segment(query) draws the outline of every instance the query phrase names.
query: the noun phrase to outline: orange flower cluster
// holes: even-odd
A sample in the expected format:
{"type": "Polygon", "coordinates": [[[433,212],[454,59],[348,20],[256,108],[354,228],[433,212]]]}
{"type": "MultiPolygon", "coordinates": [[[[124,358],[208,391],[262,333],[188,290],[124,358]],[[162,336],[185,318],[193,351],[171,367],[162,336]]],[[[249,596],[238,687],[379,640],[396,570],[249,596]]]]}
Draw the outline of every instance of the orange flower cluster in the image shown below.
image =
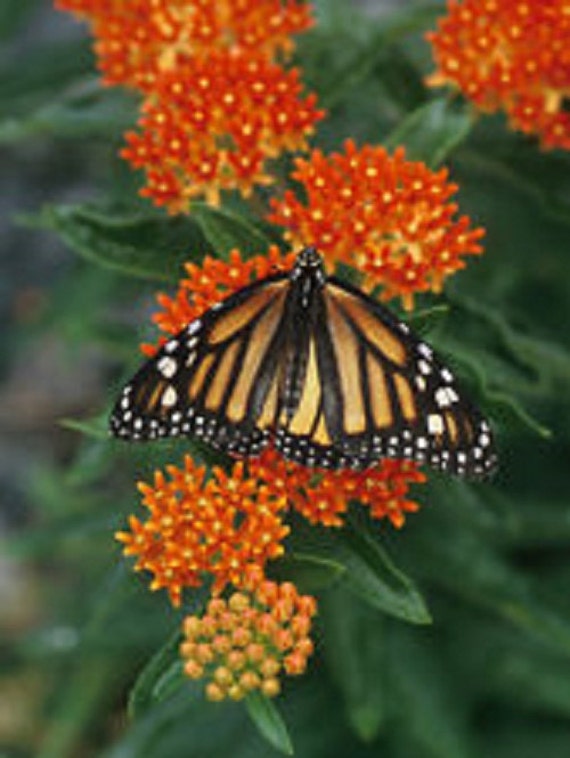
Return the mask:
{"type": "Polygon", "coordinates": [[[287,150],[303,150],[307,148],[306,140],[322,113],[315,109],[315,96],[302,97],[298,70],[288,71],[260,56],[220,51],[211,53],[208,58],[195,60],[166,73],[156,82],[153,95],[144,102],[139,132],[126,133],[127,146],[121,153],[134,167],[146,169],[147,184],[142,193],[172,213],[188,210],[190,200],[205,195],[208,202],[217,206],[221,190],[237,190],[247,197],[255,185],[268,185],[274,180],[266,168],[267,161],[287,150]]]}
{"type": "Polygon", "coordinates": [[[240,701],[247,693],[257,689],[270,698],[276,696],[280,690],[279,674],[299,675],[305,672],[308,657],[313,653],[313,644],[309,636],[313,617],[316,612],[316,603],[313,597],[299,595],[293,583],[278,584],[264,579],[258,568],[248,570],[244,591],[233,593],[227,601],[217,598],[210,600],[205,616],[188,616],[184,623],[185,640],[180,647],[185,673],[193,679],[206,678],[210,680],[206,687],[206,696],[214,702],[227,698],[240,701]]]}
{"type": "Polygon", "coordinates": [[[229,475],[215,466],[212,478],[206,481],[204,467],[197,467],[188,455],[183,470],[171,465],[167,468],[168,476],[157,470],[152,486],[141,482],[139,488],[150,514],[145,522],[131,515],[128,532],[118,532],[117,537],[125,546],[125,555],[136,556],[136,569],[152,572],[151,590],[166,588],[174,605],[180,605],[183,588],[200,586],[208,574],[214,579],[213,592],[218,595],[228,583],[238,588],[243,587],[252,565],[259,567],[283,554],[282,542],[290,529],[281,521],[288,507],[293,507],[312,523],[339,527],[350,500],[369,506],[373,518],[388,518],[398,528],[404,524],[406,513],[418,511],[418,504],[407,498],[410,484],[425,482],[425,477],[412,462],[383,460],[374,468],[359,472],[347,470],[330,471],[311,469],[286,461],[272,449],[245,464],[241,461],[234,464],[229,475]]]}
{"type": "Polygon", "coordinates": [[[417,512],[419,504],[407,498],[410,484],[423,482],[427,479],[414,463],[408,461],[383,459],[374,467],[363,471],[341,470],[314,470],[285,460],[274,451],[269,451],[249,463],[249,472],[252,477],[276,490],[282,488],[290,505],[313,524],[319,523],[328,527],[341,527],[344,522],[342,517],[346,512],[350,501],[357,501],[370,507],[372,518],[388,518],[396,528],[404,526],[406,512],[417,512]]]}
{"type": "Polygon", "coordinates": [[[208,57],[216,50],[240,51],[273,60],[279,55],[287,57],[294,49],[292,35],[306,31],[314,24],[310,4],[296,0],[266,0],[257,3],[252,0],[181,0],[55,0],[55,7],[74,13],[91,24],[96,41],[95,47],[104,80],[107,84],[124,85],[145,91],[152,90],[160,76],[200,57],[208,57]]]}
{"type": "Polygon", "coordinates": [[[406,161],[404,148],[398,148],[392,157],[382,147],[368,146],[358,149],[352,140],[346,140],[344,153],[336,153],[326,156],[319,150],[314,150],[308,159],[297,158],[293,177],[302,184],[307,202],[302,202],[293,192],[287,191],[282,199],[273,199],[270,220],[287,228],[286,237],[294,246],[312,243],[332,262],[343,262],[356,267],[365,275],[364,286],[372,288],[380,284],[384,300],[400,295],[407,309],[412,307],[414,293],[430,290],[439,291],[445,278],[464,266],[463,256],[481,253],[479,241],[485,232],[481,228],[471,229],[468,216],[456,217],[457,205],[449,200],[458,187],[449,182],[447,170],[431,171],[424,163],[406,161]]]}
{"type": "Polygon", "coordinates": [[[206,574],[213,577],[213,593],[218,594],[229,582],[239,588],[250,564],[262,567],[268,559],[276,558],[283,553],[282,541],[290,529],[282,523],[281,516],[287,505],[285,494],[244,474],[244,465],[241,461],[234,464],[230,476],[215,466],[212,471],[212,477],[206,481],[204,467],[198,467],[187,455],[183,468],[167,467],[168,477],[157,470],[152,485],[140,483],[139,488],[143,496],[143,504],[149,509],[149,518],[144,522],[132,515],[129,521],[130,531],[117,533],[117,539],[125,544],[124,554],[137,556],[136,570],[147,570],[153,574],[152,590],[167,588],[173,605],[180,605],[183,588],[201,586],[206,574]]]}
{"type": "Polygon", "coordinates": [[[447,15],[438,22],[438,31],[428,34],[438,71],[427,81],[434,86],[448,84],[457,88],[483,111],[490,112],[505,109],[512,128],[538,136],[543,147],[570,149],[570,114],[567,106],[570,95],[570,7],[567,0],[542,0],[538,2],[523,0],[465,0],[461,3],[450,0],[447,15]]]}
{"type": "Polygon", "coordinates": [[[146,174],[146,185],[140,193],[174,213],[187,211],[191,200],[204,195],[211,204],[218,204],[221,190],[237,190],[247,197],[255,186],[272,183],[266,162],[289,150],[304,150],[318,120],[325,114],[317,109],[315,95],[303,96],[298,69],[285,69],[280,62],[294,47],[291,35],[312,26],[310,5],[296,0],[267,0],[261,3],[250,0],[129,0],[58,0],[58,7],[76,12],[91,22],[96,41],[95,48],[106,83],[130,86],[144,93],[139,130],[127,133],[122,156],[146,174]]]}

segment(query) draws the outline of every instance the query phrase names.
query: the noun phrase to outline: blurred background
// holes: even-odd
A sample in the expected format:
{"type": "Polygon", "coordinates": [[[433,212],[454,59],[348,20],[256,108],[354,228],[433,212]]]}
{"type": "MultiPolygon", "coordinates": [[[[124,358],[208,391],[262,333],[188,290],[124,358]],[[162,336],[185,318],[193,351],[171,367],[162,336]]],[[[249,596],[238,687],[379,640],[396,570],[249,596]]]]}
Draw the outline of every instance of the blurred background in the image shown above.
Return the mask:
{"type": "MultiPolygon", "coordinates": [[[[392,556],[424,593],[436,623],[428,628],[411,626],[378,613],[340,589],[323,595],[322,629],[311,673],[286,691],[282,707],[300,756],[380,755],[392,758],[560,757],[570,752],[570,501],[568,496],[570,341],[570,160],[561,153],[542,154],[533,142],[509,132],[501,117],[483,118],[469,134],[457,111],[433,108],[422,78],[433,69],[423,35],[444,8],[443,3],[319,2],[319,28],[300,41],[298,57],[310,88],[326,97],[330,113],[317,138],[323,149],[338,148],[344,138],[407,143],[411,157],[443,156],[460,186],[460,207],[487,228],[486,255],[454,279],[442,300],[427,297],[420,306],[447,305],[452,315],[425,320],[429,339],[451,356],[495,421],[503,467],[494,486],[472,486],[436,477],[416,495],[426,507],[398,534],[382,523],[380,533],[392,556]],[[407,23],[394,24],[395,14],[406,14],[407,23]]],[[[136,121],[136,102],[121,91],[100,89],[85,28],[43,0],[4,0],[0,9],[0,244],[1,248],[0,429],[0,751],[1,758],[147,757],[277,755],[256,733],[239,706],[204,705],[191,687],[141,706],[133,723],[125,716],[128,692],[149,659],[167,640],[180,620],[164,597],[148,593],[145,580],[130,573],[112,536],[136,505],[133,482],[185,449],[174,444],[150,452],[119,450],[106,439],[103,420],[116,387],[138,361],[136,345],[148,333],[154,293],[178,275],[127,277],[109,260],[147,250],[149,228],[156,229],[157,244],[183,259],[186,230],[154,213],[148,227],[138,217],[150,208],[136,197],[137,179],[116,157],[124,131],[136,121]],[[77,208],[89,208],[88,226],[79,224],[77,208]]]]}

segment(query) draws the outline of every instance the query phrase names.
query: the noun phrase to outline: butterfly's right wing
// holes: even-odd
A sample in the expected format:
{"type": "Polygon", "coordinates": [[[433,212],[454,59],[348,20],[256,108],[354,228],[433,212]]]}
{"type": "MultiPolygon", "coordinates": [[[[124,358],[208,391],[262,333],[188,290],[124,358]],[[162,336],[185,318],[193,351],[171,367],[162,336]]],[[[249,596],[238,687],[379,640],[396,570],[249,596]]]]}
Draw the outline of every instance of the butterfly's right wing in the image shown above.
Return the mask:
{"type": "Polygon", "coordinates": [[[373,299],[356,289],[330,278],[312,307],[314,326],[309,342],[307,367],[300,401],[292,418],[280,418],[277,433],[277,445],[284,455],[305,465],[360,469],[372,465],[384,457],[409,459],[454,473],[477,478],[491,473],[496,462],[489,425],[460,389],[453,374],[438,358],[430,347],[411,333],[409,328],[373,299]]]}
{"type": "Polygon", "coordinates": [[[281,326],[289,281],[286,274],[279,274],[242,289],[192,322],[178,334],[172,338],[141,368],[124,388],[111,415],[111,431],[117,437],[129,440],[146,440],[169,436],[194,435],[225,451],[245,455],[258,453],[267,443],[269,429],[274,426],[278,405],[279,381],[279,357],[282,351],[283,332],[281,326]]]}

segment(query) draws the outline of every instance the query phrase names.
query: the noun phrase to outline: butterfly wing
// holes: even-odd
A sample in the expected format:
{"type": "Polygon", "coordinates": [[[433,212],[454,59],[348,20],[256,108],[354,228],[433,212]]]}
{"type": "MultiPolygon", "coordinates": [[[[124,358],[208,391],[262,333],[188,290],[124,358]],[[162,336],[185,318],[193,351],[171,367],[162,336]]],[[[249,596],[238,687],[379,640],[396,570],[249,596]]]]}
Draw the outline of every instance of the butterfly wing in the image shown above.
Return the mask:
{"type": "Polygon", "coordinates": [[[291,419],[279,419],[276,444],[286,457],[308,465],[331,467],[367,468],[383,457],[410,459],[449,472],[476,478],[490,474],[496,462],[489,425],[458,387],[454,375],[436,356],[431,348],[415,336],[385,308],[358,290],[330,278],[314,303],[314,327],[309,342],[309,354],[302,393],[296,412],[291,419]]]}
{"type": "Polygon", "coordinates": [[[217,447],[242,455],[255,454],[264,447],[268,439],[268,430],[274,426],[278,403],[278,369],[283,337],[280,327],[288,289],[288,276],[279,274],[242,289],[192,322],[183,330],[171,339],[141,368],[124,388],[111,415],[111,431],[115,436],[130,440],[145,440],[178,435],[194,435],[217,447]]]}

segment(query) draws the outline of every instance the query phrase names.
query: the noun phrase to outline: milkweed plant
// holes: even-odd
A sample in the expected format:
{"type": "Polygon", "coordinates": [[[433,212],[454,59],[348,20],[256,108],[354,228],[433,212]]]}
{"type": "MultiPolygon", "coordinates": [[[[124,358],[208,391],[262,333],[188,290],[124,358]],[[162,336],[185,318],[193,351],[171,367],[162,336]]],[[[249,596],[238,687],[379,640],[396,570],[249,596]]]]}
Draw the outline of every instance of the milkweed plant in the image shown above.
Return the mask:
{"type": "MultiPolygon", "coordinates": [[[[43,470],[30,487],[26,524],[6,540],[7,552],[35,578],[35,611],[7,632],[15,654],[5,655],[6,690],[24,698],[30,718],[10,724],[5,755],[158,758],[272,755],[450,758],[566,755],[570,741],[570,523],[567,496],[570,356],[569,305],[570,5],[562,0],[343,3],[338,0],[54,0],[52,7],[34,0],[21,9],[0,16],[0,32],[15,50],[1,94],[0,141],[44,166],[38,203],[19,217],[36,237],[57,239],[64,272],[29,318],[16,319],[9,354],[52,333],[72,349],[66,367],[86,348],[96,351],[97,394],[62,420],[67,454],[43,470]],[[128,377],[187,327],[231,296],[265,277],[292,270],[299,250],[317,247],[326,271],[389,308],[451,368],[490,424],[473,444],[487,445],[491,427],[499,460],[494,475],[477,482],[446,471],[446,450],[434,470],[402,448],[370,466],[325,469],[271,447],[243,458],[179,427],[167,438],[132,444],[109,436],[108,415],[128,377]],[[61,41],[46,33],[29,43],[31,26],[65,29],[61,41]]],[[[471,434],[470,421],[445,413],[427,419],[429,431],[449,438],[471,434]]],[[[395,383],[383,396],[413,415],[424,377],[413,388],[395,383]]],[[[377,339],[388,359],[399,343],[389,333],[377,339]]],[[[440,406],[455,402],[451,389],[440,406]]],[[[122,418],[132,415],[126,396],[122,418]]]]}

